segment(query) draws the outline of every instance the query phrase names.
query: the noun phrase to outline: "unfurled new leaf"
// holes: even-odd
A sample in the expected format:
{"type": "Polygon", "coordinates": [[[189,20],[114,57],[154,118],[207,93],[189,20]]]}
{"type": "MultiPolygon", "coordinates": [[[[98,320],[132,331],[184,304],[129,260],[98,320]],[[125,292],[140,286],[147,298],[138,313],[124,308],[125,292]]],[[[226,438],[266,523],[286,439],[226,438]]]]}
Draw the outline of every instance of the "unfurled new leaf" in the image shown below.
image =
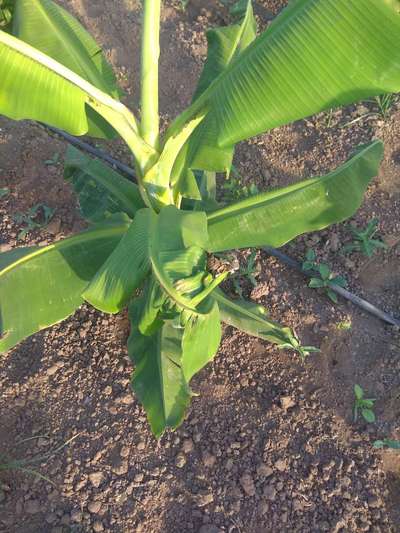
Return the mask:
{"type": "Polygon", "coordinates": [[[191,392],[184,378],[181,366],[182,350],[182,337],[183,329],[174,321],[168,321],[150,336],[142,335],[138,329],[137,322],[141,313],[142,303],[136,299],[130,306],[129,314],[131,322],[131,332],[128,342],[128,350],[136,368],[132,380],[132,387],[145,409],[152,431],[158,439],[167,428],[174,429],[179,426],[183,419],[191,397],[191,392]]]}

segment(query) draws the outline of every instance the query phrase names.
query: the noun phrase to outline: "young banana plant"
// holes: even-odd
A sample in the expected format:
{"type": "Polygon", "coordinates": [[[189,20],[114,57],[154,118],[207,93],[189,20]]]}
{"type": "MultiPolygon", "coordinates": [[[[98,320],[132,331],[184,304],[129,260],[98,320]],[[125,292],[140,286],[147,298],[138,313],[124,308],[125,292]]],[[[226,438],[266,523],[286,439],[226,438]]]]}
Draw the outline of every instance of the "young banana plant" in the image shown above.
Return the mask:
{"type": "Polygon", "coordinates": [[[95,41],[69,13],[51,0],[0,0],[0,113],[15,120],[30,119],[48,124],[73,134],[109,138],[120,135],[132,151],[138,182],[137,186],[114,171],[72,149],[68,150],[65,175],[79,195],[82,213],[90,223],[88,230],[45,247],[18,248],[0,255],[0,351],[7,351],[26,337],[71,315],[85,300],[105,313],[116,313],[128,307],[131,326],[128,348],[136,369],[131,383],[145,409],[153,432],[158,438],[167,427],[175,428],[182,422],[192,394],[189,385],[191,378],[214,357],[221,339],[221,321],[284,347],[304,351],[292,331],[270,321],[264,308],[253,303],[229,299],[218,286],[226,275],[214,277],[207,271],[207,254],[232,249],[264,246],[280,247],[302,233],[319,230],[350,217],[358,209],[370,180],[377,174],[383,151],[380,140],[360,147],[348,161],[328,175],[307,179],[285,188],[268,191],[221,208],[215,199],[215,172],[229,172],[236,143],[270,129],[330,108],[377,95],[400,91],[400,0],[293,0],[258,38],[250,0],[242,22],[207,32],[208,55],[190,106],[169,126],[164,137],[159,135],[158,82],[160,0],[144,0],[141,81],[141,122],[120,101],[114,76],[95,41]]]}

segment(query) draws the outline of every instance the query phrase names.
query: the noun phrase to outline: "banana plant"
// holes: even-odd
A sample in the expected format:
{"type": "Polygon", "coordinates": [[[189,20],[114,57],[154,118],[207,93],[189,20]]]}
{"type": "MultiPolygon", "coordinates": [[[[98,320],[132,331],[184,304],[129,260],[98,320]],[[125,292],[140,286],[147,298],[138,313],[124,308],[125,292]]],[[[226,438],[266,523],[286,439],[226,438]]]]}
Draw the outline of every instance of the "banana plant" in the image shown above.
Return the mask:
{"type": "Polygon", "coordinates": [[[221,322],[305,355],[305,349],[291,330],[272,321],[262,305],[229,298],[220,287],[226,272],[215,277],[207,271],[207,254],[241,248],[283,245],[301,234],[318,230],[351,217],[360,206],[366,187],[377,173],[384,149],[379,139],[358,148],[350,159],[328,175],[309,178],[288,187],[269,190],[222,207],[216,200],[216,173],[231,171],[235,143],[276,127],[328,109],[378,95],[400,91],[400,0],[293,0],[259,37],[251,4],[248,0],[243,18],[232,25],[207,32],[208,54],[191,103],[160,136],[158,101],[159,35],[161,0],[143,0],[140,119],[122,103],[114,75],[93,37],[64,9],[50,0],[0,0],[0,113],[14,120],[27,119],[41,122],[74,134],[105,138],[122,137],[131,151],[137,177],[137,184],[72,148],[67,153],[65,175],[79,196],[81,211],[90,224],[86,231],[44,247],[22,247],[0,254],[0,352],[5,352],[25,338],[68,317],[85,301],[104,313],[117,313],[127,308],[132,328],[127,346],[135,367],[132,385],[147,414],[154,435],[159,438],[166,428],[176,428],[183,420],[192,395],[190,379],[214,357],[221,340],[221,322]]]}

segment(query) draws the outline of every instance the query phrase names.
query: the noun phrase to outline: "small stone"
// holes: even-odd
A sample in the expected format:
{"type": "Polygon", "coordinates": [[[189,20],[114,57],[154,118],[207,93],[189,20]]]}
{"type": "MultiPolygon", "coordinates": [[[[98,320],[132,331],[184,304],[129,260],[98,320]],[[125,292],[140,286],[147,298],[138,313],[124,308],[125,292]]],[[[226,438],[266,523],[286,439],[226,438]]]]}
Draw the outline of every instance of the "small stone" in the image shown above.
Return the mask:
{"type": "Polygon", "coordinates": [[[93,514],[97,514],[100,512],[102,505],[100,501],[93,501],[88,504],[88,511],[93,514]]]}
{"type": "Polygon", "coordinates": [[[280,397],[280,403],[282,408],[286,411],[296,405],[296,402],[289,396],[284,396],[280,397]]]}
{"type": "Polygon", "coordinates": [[[381,505],[381,500],[376,496],[372,496],[368,498],[368,507],[373,508],[379,508],[381,505]]]}
{"type": "Polygon", "coordinates": [[[41,508],[40,502],[37,500],[28,500],[25,504],[24,508],[26,513],[31,514],[35,514],[40,512],[41,508]]]}
{"type": "Polygon", "coordinates": [[[144,478],[144,474],[142,473],[138,473],[134,476],[134,480],[136,483],[140,483],[142,482],[144,478]]]}
{"type": "Polygon", "coordinates": [[[46,517],[45,519],[47,523],[51,524],[55,522],[57,519],[57,515],[54,513],[49,513],[46,517]]]}
{"type": "Polygon", "coordinates": [[[276,497],[276,488],[271,485],[267,485],[264,489],[264,494],[265,498],[271,501],[274,501],[276,497]]]}
{"type": "Polygon", "coordinates": [[[112,472],[118,475],[123,475],[127,473],[128,471],[128,462],[126,461],[122,461],[120,465],[118,466],[113,467],[112,472]]]}
{"type": "Polygon", "coordinates": [[[49,376],[53,376],[60,368],[60,366],[58,365],[54,365],[47,369],[46,374],[49,376]]]}
{"type": "Polygon", "coordinates": [[[61,524],[64,525],[69,525],[71,520],[71,518],[69,514],[67,513],[63,515],[60,521],[61,524]]]}
{"type": "Polygon", "coordinates": [[[178,468],[182,468],[185,466],[186,462],[186,458],[183,453],[179,453],[176,457],[175,460],[175,464],[178,468]]]}
{"type": "Polygon", "coordinates": [[[58,218],[53,218],[46,227],[46,231],[51,234],[56,235],[60,232],[61,226],[61,220],[58,218]]]}
{"type": "Polygon", "coordinates": [[[193,442],[191,439],[186,439],[183,441],[182,448],[185,453],[189,453],[192,452],[194,447],[193,442]]]}
{"type": "Polygon", "coordinates": [[[95,533],[99,533],[103,531],[104,531],[104,527],[102,522],[98,520],[96,520],[93,524],[93,530],[95,533]]]}
{"type": "Polygon", "coordinates": [[[141,451],[145,449],[145,442],[141,441],[142,442],[139,442],[137,446],[137,450],[141,451]]]}
{"type": "Polygon", "coordinates": [[[213,467],[216,461],[216,457],[208,452],[207,450],[203,455],[203,463],[205,466],[210,468],[213,467]]]}
{"type": "Polygon", "coordinates": [[[105,395],[111,395],[112,393],[112,387],[109,385],[105,387],[104,392],[105,395]]]}
{"type": "Polygon", "coordinates": [[[338,233],[332,233],[329,240],[330,240],[330,249],[335,252],[339,249],[340,244],[340,240],[338,235],[336,234],[338,233]]]}
{"type": "Polygon", "coordinates": [[[287,464],[286,460],[280,459],[276,461],[274,465],[277,470],[281,472],[284,472],[286,469],[287,471],[287,464]]]}
{"type": "Polygon", "coordinates": [[[128,457],[130,452],[130,450],[128,446],[124,446],[121,448],[120,455],[123,459],[124,458],[128,457]]]}
{"type": "Polygon", "coordinates": [[[263,463],[261,463],[257,468],[257,473],[259,477],[266,478],[270,477],[273,473],[273,469],[269,466],[263,463]]]}
{"type": "Polygon", "coordinates": [[[204,507],[209,504],[213,502],[214,498],[212,493],[207,493],[203,494],[198,494],[196,497],[197,505],[200,507],[204,507]]]}
{"type": "Polygon", "coordinates": [[[0,244],[0,253],[6,252],[12,249],[12,245],[8,243],[2,243],[4,244],[0,244]]]}
{"type": "Polygon", "coordinates": [[[90,474],[89,475],[89,479],[92,485],[97,488],[99,487],[103,479],[103,473],[99,471],[98,471],[90,474]]]}
{"type": "Polygon", "coordinates": [[[133,404],[134,400],[133,394],[129,393],[121,397],[117,400],[121,403],[125,405],[129,405],[133,404]]]}
{"type": "Polygon", "coordinates": [[[71,513],[71,521],[74,522],[78,523],[82,522],[83,516],[81,511],[79,510],[73,510],[71,513]]]}
{"type": "Polygon", "coordinates": [[[269,505],[266,501],[262,500],[259,504],[258,507],[258,513],[259,515],[263,515],[267,513],[269,510],[269,505]]]}
{"type": "Polygon", "coordinates": [[[298,499],[294,499],[293,502],[293,509],[295,512],[298,511],[302,511],[303,509],[303,503],[302,501],[298,499]]]}
{"type": "Polygon", "coordinates": [[[244,491],[247,496],[254,496],[256,491],[255,492],[255,487],[254,482],[250,474],[248,473],[244,473],[240,479],[240,483],[244,491]]]}

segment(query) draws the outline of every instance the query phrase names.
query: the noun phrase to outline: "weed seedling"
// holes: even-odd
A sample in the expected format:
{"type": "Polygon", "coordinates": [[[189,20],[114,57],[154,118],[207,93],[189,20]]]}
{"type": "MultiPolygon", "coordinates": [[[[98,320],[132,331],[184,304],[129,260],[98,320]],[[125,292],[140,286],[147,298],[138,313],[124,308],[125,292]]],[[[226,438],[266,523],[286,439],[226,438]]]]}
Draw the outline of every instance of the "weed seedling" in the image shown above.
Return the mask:
{"type": "Polygon", "coordinates": [[[51,158],[47,160],[44,161],[45,166],[56,165],[58,164],[60,160],[60,156],[59,152],[55,152],[51,158]]]}
{"type": "Polygon", "coordinates": [[[39,203],[35,205],[29,209],[26,213],[18,213],[13,217],[15,222],[24,226],[25,226],[18,235],[18,239],[24,239],[29,232],[35,229],[42,228],[46,226],[50,221],[54,215],[55,209],[51,208],[44,204],[39,203]]]}
{"type": "Polygon", "coordinates": [[[377,231],[378,223],[378,219],[372,219],[367,225],[364,230],[360,229],[353,225],[350,225],[349,228],[355,239],[350,243],[345,245],[342,250],[343,253],[351,253],[355,251],[362,252],[365,256],[370,257],[374,254],[377,249],[387,249],[387,245],[382,240],[373,238],[377,231]]]}
{"type": "Polygon", "coordinates": [[[255,276],[257,269],[255,264],[255,260],[257,251],[253,250],[246,261],[245,265],[239,265],[239,268],[236,272],[232,277],[233,284],[236,292],[240,298],[243,298],[243,290],[241,284],[241,279],[245,278],[251,283],[253,287],[257,287],[257,282],[255,276]]]}
{"type": "Polygon", "coordinates": [[[226,201],[240,200],[241,199],[246,198],[257,195],[260,192],[256,184],[252,183],[248,185],[242,185],[242,178],[239,172],[236,167],[232,164],[231,173],[229,180],[225,181],[222,187],[224,192],[223,195],[223,199],[226,201]]]}
{"type": "MultiPolygon", "coordinates": [[[[294,338],[292,341],[291,345],[291,349],[296,351],[302,360],[303,361],[312,353],[318,353],[321,351],[319,348],[309,345],[311,346],[302,346],[299,341],[295,333],[294,334],[294,338]]],[[[290,346],[287,344],[283,344],[279,347],[282,349],[286,349],[290,346]]]]}
{"type": "Polygon", "coordinates": [[[346,320],[339,322],[336,326],[338,330],[343,331],[348,331],[352,329],[352,321],[350,320],[346,320]]]}
{"type": "Polygon", "coordinates": [[[355,401],[354,402],[354,422],[356,422],[358,418],[359,411],[366,422],[371,423],[375,422],[375,414],[373,408],[376,399],[368,398],[364,398],[364,392],[360,385],[356,384],[354,386],[355,401]]]}
{"type": "Polygon", "coordinates": [[[382,439],[384,440],[376,440],[373,444],[374,447],[380,449],[385,448],[396,449],[400,450],[400,441],[387,439],[382,439]]]}
{"type": "Polygon", "coordinates": [[[388,117],[391,109],[395,101],[396,97],[397,96],[393,93],[390,93],[381,95],[375,97],[375,102],[378,108],[378,112],[380,116],[385,121],[388,117]]]}
{"type": "MultiPolygon", "coordinates": [[[[0,454],[0,471],[17,470],[33,475],[46,481],[54,485],[54,483],[47,477],[42,474],[32,467],[50,460],[58,453],[67,446],[81,434],[79,433],[54,449],[51,449],[43,454],[35,456],[31,458],[26,458],[18,459],[10,458],[3,454],[0,454]]],[[[39,438],[48,438],[43,436],[36,436],[34,437],[30,437],[19,442],[19,444],[39,438]]]]}
{"type": "Polygon", "coordinates": [[[8,195],[9,193],[9,189],[7,188],[0,188],[0,199],[8,195]]]}
{"type": "Polygon", "coordinates": [[[316,255],[314,250],[311,249],[307,251],[306,259],[302,264],[302,268],[305,272],[311,270],[319,273],[320,277],[312,277],[308,286],[311,288],[320,288],[325,289],[327,296],[335,303],[339,302],[336,293],[331,289],[332,285],[336,285],[344,288],[347,284],[346,279],[342,276],[334,276],[329,266],[323,263],[319,265],[316,261],[316,255]]]}

